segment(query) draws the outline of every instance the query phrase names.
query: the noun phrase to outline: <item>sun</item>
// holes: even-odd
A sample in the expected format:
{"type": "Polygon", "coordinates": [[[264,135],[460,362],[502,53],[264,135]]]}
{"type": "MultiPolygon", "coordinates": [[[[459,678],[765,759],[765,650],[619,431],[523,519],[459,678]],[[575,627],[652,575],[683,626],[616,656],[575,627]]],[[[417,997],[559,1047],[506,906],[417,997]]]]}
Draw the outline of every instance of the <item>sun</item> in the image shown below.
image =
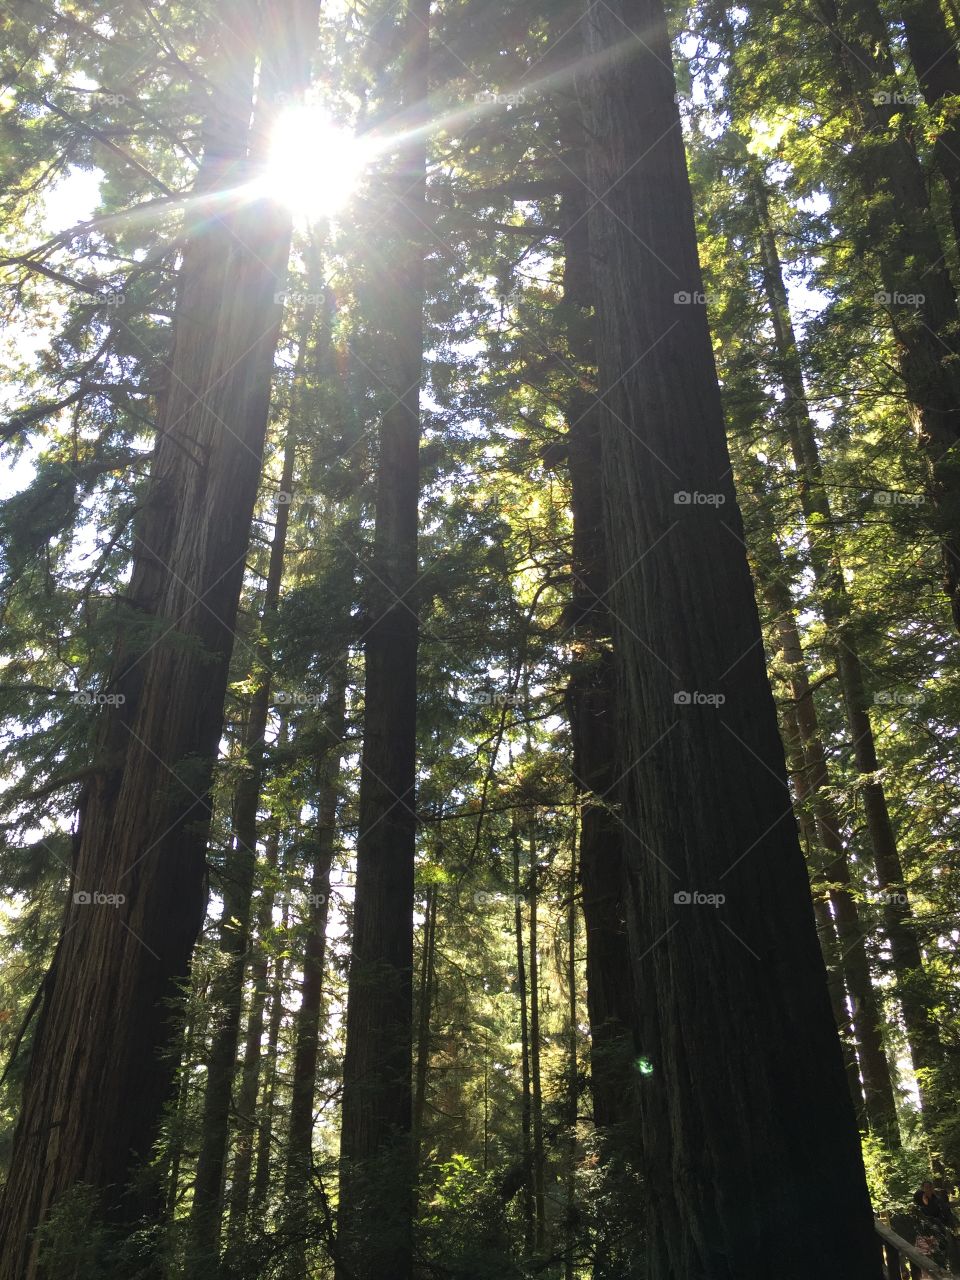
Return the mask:
{"type": "Polygon", "coordinates": [[[334,122],[322,107],[311,104],[300,104],[283,109],[276,120],[272,134],[269,156],[263,181],[267,194],[287,205],[298,219],[310,223],[329,217],[342,208],[354,192],[369,158],[368,150],[362,141],[334,122]]]}

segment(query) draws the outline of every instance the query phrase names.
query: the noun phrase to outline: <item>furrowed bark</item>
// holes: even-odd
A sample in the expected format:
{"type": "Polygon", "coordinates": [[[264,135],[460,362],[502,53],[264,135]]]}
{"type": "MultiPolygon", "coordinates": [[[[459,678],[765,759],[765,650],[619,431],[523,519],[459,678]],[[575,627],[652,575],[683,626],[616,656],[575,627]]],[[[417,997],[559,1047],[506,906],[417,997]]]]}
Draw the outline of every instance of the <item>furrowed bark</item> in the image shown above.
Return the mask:
{"type": "Polygon", "coordinates": [[[591,1030],[591,1084],[595,1122],[602,1129],[618,1124],[629,1115],[635,1047],[631,1027],[633,1003],[624,908],[623,830],[617,794],[618,768],[615,704],[616,696],[609,613],[609,580],[603,520],[601,462],[603,407],[596,393],[592,309],[593,297],[587,231],[585,187],[563,197],[564,267],[564,306],[566,310],[566,337],[573,366],[568,406],[568,462],[573,522],[571,619],[569,626],[574,653],[566,695],[573,739],[575,781],[581,797],[580,877],[587,949],[587,1001],[591,1030]]]}
{"type": "Polygon", "coordinates": [[[162,400],[146,512],[135,533],[134,570],[127,598],[133,620],[125,627],[113,687],[127,699],[105,722],[101,742],[121,763],[92,782],[83,799],[71,886],[62,932],[49,975],[0,1216],[0,1275],[6,1280],[33,1280],[37,1265],[29,1234],[67,1189],[84,1182],[97,1188],[110,1215],[126,1220],[157,1212],[158,1193],[125,1193],[132,1171],[148,1159],[172,1080],[175,1025],[169,1005],[177,1002],[206,906],[205,852],[209,815],[208,787],[220,736],[229,656],[258,481],[280,313],[275,297],[285,278],[290,216],[265,196],[224,200],[224,193],[248,181],[249,122],[258,30],[253,7],[243,3],[220,32],[222,59],[211,71],[215,85],[195,210],[190,212],[178,290],[168,388],[162,400]],[[124,895],[120,905],[101,905],[74,895],[124,895]]]}
{"type": "Polygon", "coordinates": [[[792,818],[782,746],[763,659],[762,638],[730,473],[717,380],[704,308],[691,201],[665,17],[656,0],[616,0],[586,9],[583,94],[589,135],[590,238],[597,283],[599,385],[608,415],[603,445],[603,476],[623,754],[628,908],[640,1045],[638,1137],[649,1209],[651,1280],[762,1280],[775,1253],[781,1280],[803,1280],[818,1268],[862,1280],[879,1280],[881,1268],[858,1143],[816,932],[807,874],[792,818]],[[781,1249],[784,1239],[805,1241],[803,1249],[781,1249]]]}

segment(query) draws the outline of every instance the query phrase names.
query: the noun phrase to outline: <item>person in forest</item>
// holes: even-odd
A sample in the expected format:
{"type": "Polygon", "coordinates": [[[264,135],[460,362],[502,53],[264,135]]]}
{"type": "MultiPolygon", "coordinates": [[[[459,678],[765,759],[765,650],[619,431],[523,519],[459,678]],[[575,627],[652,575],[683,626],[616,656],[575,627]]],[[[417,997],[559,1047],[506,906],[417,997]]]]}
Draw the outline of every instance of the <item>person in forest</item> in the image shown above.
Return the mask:
{"type": "Polygon", "coordinates": [[[925,1218],[933,1221],[946,1228],[956,1225],[956,1221],[945,1196],[938,1194],[932,1182],[926,1179],[922,1184],[920,1189],[914,1194],[913,1202],[918,1212],[925,1218]]]}
{"type": "MultiPolygon", "coordinates": [[[[916,1247],[939,1262],[945,1262],[953,1268],[956,1262],[956,1243],[950,1230],[956,1223],[946,1195],[938,1193],[931,1181],[925,1180],[914,1194],[913,1201],[917,1224],[916,1247]]],[[[916,1265],[911,1264],[911,1273],[914,1280],[924,1274],[916,1265]]]]}

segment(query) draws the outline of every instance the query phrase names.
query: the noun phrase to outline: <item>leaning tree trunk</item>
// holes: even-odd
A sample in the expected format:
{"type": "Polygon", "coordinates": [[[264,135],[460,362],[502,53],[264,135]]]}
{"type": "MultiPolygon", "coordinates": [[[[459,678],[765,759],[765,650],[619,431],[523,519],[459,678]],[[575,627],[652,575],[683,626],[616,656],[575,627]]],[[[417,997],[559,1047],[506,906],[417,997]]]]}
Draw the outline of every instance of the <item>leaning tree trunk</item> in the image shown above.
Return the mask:
{"type": "MultiPolygon", "coordinates": [[[[127,597],[130,612],[113,687],[127,699],[104,725],[105,754],[118,762],[92,782],[83,799],[68,906],[44,995],[0,1217],[0,1275],[6,1280],[35,1276],[36,1256],[28,1236],[64,1192],[81,1182],[97,1187],[110,1214],[128,1219],[156,1210],[154,1194],[125,1193],[132,1171],[148,1158],[173,1075],[170,1049],[177,1025],[172,1014],[206,908],[205,850],[209,816],[208,788],[220,736],[230,650],[260,469],[280,311],[274,297],[284,281],[290,216],[264,196],[225,204],[221,193],[250,178],[248,126],[258,35],[254,5],[243,3],[225,25],[196,204],[190,217],[178,288],[169,383],[163,399],[145,514],[135,534],[134,573],[127,597]],[[121,905],[99,904],[93,894],[124,896],[121,905]]],[[[291,23],[281,57],[295,79],[304,40],[291,23]]]]}
{"type": "MultiPolygon", "coordinates": [[[[835,958],[837,975],[849,992],[853,1016],[843,1012],[840,1026],[852,1022],[863,1087],[863,1098],[868,1126],[892,1146],[900,1145],[895,1095],[884,1044],[880,1006],[871,976],[864,929],[851,888],[851,879],[839,816],[832,798],[826,752],[786,574],[788,570],[775,535],[764,540],[756,556],[761,588],[769,605],[777,646],[787,670],[790,694],[787,714],[798,757],[793,773],[798,805],[813,814],[815,837],[808,858],[821,888],[818,899],[828,916],[820,925],[821,939],[833,933],[839,942],[835,958]]],[[[829,971],[830,959],[825,951],[829,971]]]]}
{"type": "Polygon", "coordinates": [[[357,845],[357,874],[347,1009],[340,1158],[339,1280],[410,1280],[415,1173],[411,1149],[416,727],[418,622],[416,601],[420,430],[419,393],[423,359],[424,248],[426,167],[425,120],[428,94],[429,0],[408,0],[405,11],[405,44],[397,122],[405,132],[396,169],[383,181],[388,192],[384,216],[376,228],[382,254],[377,264],[379,323],[385,367],[382,383],[389,397],[380,422],[378,485],[372,570],[368,578],[363,741],[357,845]]]}
{"type": "Polygon", "coordinates": [[[666,20],[657,0],[612,0],[587,8],[584,98],[587,109],[591,244],[597,279],[599,384],[609,416],[602,454],[625,777],[623,786],[630,936],[638,1005],[640,1148],[649,1208],[649,1280],[762,1280],[776,1257],[780,1280],[799,1280],[817,1272],[878,1280],[881,1272],[856,1130],[819,950],[806,871],[792,818],[783,751],[763,659],[762,639],[731,476],[705,309],[682,298],[703,294],[666,20]]]}
{"type": "MultiPolygon", "coordinates": [[[[820,606],[835,656],[869,840],[880,891],[884,895],[883,922],[890,943],[894,970],[908,1041],[915,1066],[926,1072],[942,1064],[943,1054],[918,940],[910,925],[910,905],[897,841],[882,780],[859,649],[854,634],[851,605],[833,533],[835,523],[824,477],[765,186],[755,177],[752,193],[759,224],[764,290],[773,325],[780,377],[784,391],[784,424],[798,476],[801,506],[809,532],[810,561],[820,606]]],[[[833,832],[829,821],[820,823],[836,853],[834,867],[838,884],[849,883],[841,841],[833,832]]],[[[851,902],[841,901],[838,922],[852,933],[859,928],[851,902]]],[[[797,705],[802,714],[815,716],[811,701],[797,705]]],[[[825,761],[813,759],[810,767],[823,777],[825,761]]],[[[812,730],[808,740],[813,750],[818,737],[812,730]]],[[[826,792],[818,790],[821,807],[826,801],[826,792]]]]}

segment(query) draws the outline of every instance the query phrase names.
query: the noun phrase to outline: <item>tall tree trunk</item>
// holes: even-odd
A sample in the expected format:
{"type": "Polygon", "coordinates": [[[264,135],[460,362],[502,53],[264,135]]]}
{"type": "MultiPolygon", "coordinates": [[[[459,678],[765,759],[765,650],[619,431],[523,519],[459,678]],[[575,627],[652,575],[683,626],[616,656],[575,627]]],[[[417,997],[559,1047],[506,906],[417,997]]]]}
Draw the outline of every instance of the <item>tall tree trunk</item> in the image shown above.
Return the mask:
{"type": "MultiPolygon", "coordinates": [[[[835,951],[839,973],[851,999],[854,1036],[862,1078],[866,1114],[870,1127],[890,1145],[900,1146],[895,1096],[883,1040],[881,1012],[871,977],[863,927],[851,889],[851,880],[839,817],[831,798],[827,760],[790,593],[785,580],[786,567],[775,540],[771,538],[773,565],[760,566],[761,584],[769,604],[790,683],[790,719],[796,728],[799,757],[794,775],[799,806],[807,804],[816,824],[812,866],[833,907],[833,917],[827,916],[840,945],[835,951]]],[[[851,1018],[844,1012],[841,1025],[849,1023],[851,1018]]],[[[827,900],[818,894],[818,899],[826,908],[827,900]]]]}
{"type": "MultiPolygon", "coordinates": [[[[313,1147],[314,1109],[323,999],[323,982],[331,873],[336,833],[336,816],[341,784],[341,767],[346,729],[346,668],[331,678],[325,721],[325,737],[319,767],[315,854],[309,883],[308,920],[300,1007],[297,1013],[285,1181],[285,1212],[292,1228],[308,1211],[313,1147]]],[[[286,1274],[293,1280],[307,1275],[305,1237],[301,1231],[293,1246],[286,1274]]]]}
{"type": "MultiPolygon", "coordinates": [[[[272,661],[268,636],[280,599],[290,507],[283,499],[278,504],[264,593],[260,632],[253,658],[253,690],[244,737],[244,765],[234,795],[234,841],[223,874],[223,909],[219,932],[219,947],[224,962],[213,985],[211,1000],[214,1011],[213,1039],[207,1060],[207,1077],[201,1135],[192,1206],[190,1263],[196,1276],[206,1277],[216,1270],[220,1248],[223,1191],[233,1087],[243,1001],[244,978],[250,947],[251,912],[257,859],[258,817],[264,772],[265,737],[269,721],[272,661]]],[[[293,486],[299,418],[294,410],[288,427],[281,476],[281,493],[288,494],[293,486]]],[[[303,378],[313,308],[307,308],[302,321],[294,382],[295,390],[303,378]]]]}
{"type": "Polygon", "coordinates": [[[819,950],[805,866],[793,823],[782,747],[763,659],[761,630],[745,555],[704,308],[675,299],[703,292],[665,17],[656,0],[611,0],[585,14],[588,177],[596,202],[590,212],[591,247],[597,275],[599,385],[609,416],[603,451],[603,478],[626,779],[623,786],[630,935],[642,1056],[639,1144],[649,1205],[649,1279],[762,1280],[775,1256],[780,1280],[801,1280],[816,1272],[878,1280],[881,1272],[856,1130],[819,950]]]}
{"type": "Polygon", "coordinates": [[[591,1084],[595,1122],[603,1129],[623,1121],[629,1113],[635,1047],[631,1026],[633,1003],[624,909],[623,830],[616,791],[619,773],[615,724],[615,678],[610,636],[609,593],[601,485],[602,404],[596,399],[592,308],[594,302],[590,270],[585,200],[579,191],[564,194],[562,205],[565,262],[563,295],[569,356],[575,372],[570,381],[567,410],[567,437],[573,523],[571,620],[568,628],[574,643],[567,698],[573,741],[575,782],[581,794],[580,872],[587,947],[587,1000],[591,1031],[591,1084]]]}
{"type": "Polygon", "coordinates": [[[416,836],[415,785],[418,617],[416,601],[420,423],[419,393],[423,359],[424,247],[426,175],[425,121],[428,117],[429,0],[406,0],[398,125],[406,131],[397,168],[389,177],[388,215],[378,228],[382,251],[378,316],[387,368],[383,382],[392,400],[382,414],[372,573],[368,577],[364,719],[357,847],[357,873],[346,1025],[342,1118],[338,1250],[343,1261],[338,1280],[409,1280],[411,1272],[414,1170],[411,1151],[414,861],[416,836]]]}
{"type": "Polygon", "coordinates": [[[576,835],[571,844],[571,859],[567,921],[567,945],[566,968],[567,994],[567,1116],[568,1134],[565,1188],[566,1239],[564,1262],[564,1280],[575,1280],[575,1230],[576,1214],[575,1175],[576,1169],[579,1080],[577,1015],[577,910],[576,903],[578,886],[577,843],[576,835]]]}
{"type": "Polygon", "coordinates": [[[837,75],[853,125],[853,143],[847,156],[851,187],[863,196],[855,210],[854,247],[876,261],[883,284],[905,392],[929,469],[929,488],[942,549],[944,584],[956,626],[960,628],[960,393],[960,315],[918,157],[902,124],[902,108],[889,93],[878,92],[878,85],[897,83],[884,20],[875,0],[818,0],[818,7],[829,31],[837,75]]]}
{"type": "MultiPolygon", "coordinates": [[[[910,925],[910,906],[896,837],[883,786],[860,657],[852,623],[852,609],[833,535],[834,519],[824,477],[766,192],[761,180],[753,184],[761,235],[764,289],[772,320],[785,399],[784,423],[800,484],[801,505],[809,532],[810,559],[820,604],[834,651],[873,858],[883,900],[884,929],[890,941],[895,977],[914,1065],[926,1071],[937,1066],[943,1058],[918,941],[910,925]]],[[[816,712],[810,699],[797,705],[809,725],[808,750],[814,753],[809,765],[822,809],[827,793],[815,780],[825,779],[826,767],[815,726],[816,712]]],[[[849,874],[834,814],[821,815],[820,826],[835,861],[829,874],[836,885],[849,885],[849,874]]],[[[846,892],[838,901],[838,924],[853,936],[859,932],[854,902],[846,892]]],[[[789,617],[789,610],[780,610],[781,620],[789,617]]],[[[793,648],[789,632],[782,638],[793,648]]]]}
{"type": "Polygon", "coordinates": [[[537,854],[534,836],[531,835],[529,844],[530,864],[529,897],[529,1040],[533,1149],[532,1179],[535,1223],[535,1248],[537,1253],[544,1253],[546,1243],[545,1192],[545,1169],[541,1072],[540,998],[539,984],[538,877],[537,854]]]}
{"type": "MultiPolygon", "coordinates": [[[[263,1077],[268,1083],[261,1106],[257,1137],[252,1209],[256,1215],[265,1209],[270,1187],[271,1170],[273,1165],[273,1130],[277,1081],[278,1047],[285,1009],[284,1001],[287,959],[282,951],[275,959],[273,981],[270,996],[270,1013],[266,1051],[263,1055],[263,1077]]],[[[288,928],[289,906],[284,905],[280,931],[285,934],[288,928]]]]}
{"type": "MultiPolygon", "coordinates": [[[[0,1277],[15,1280],[36,1275],[36,1250],[27,1240],[62,1193],[81,1181],[98,1188],[111,1215],[129,1219],[157,1209],[157,1190],[125,1194],[132,1170],[148,1158],[172,1079],[171,1043],[177,1026],[169,1005],[177,1000],[206,907],[205,852],[209,815],[208,787],[220,737],[230,650],[259,476],[280,310],[274,298],[284,279],[289,243],[290,215],[265,197],[224,205],[220,193],[250,178],[248,127],[258,35],[256,7],[243,0],[219,31],[221,46],[194,215],[190,216],[178,288],[169,383],[162,400],[146,510],[135,535],[135,562],[127,598],[134,623],[125,633],[113,688],[127,699],[105,721],[101,744],[118,763],[91,783],[84,796],[64,926],[48,976],[0,1217],[0,1277]],[[86,894],[124,895],[121,905],[99,905],[86,894]]],[[[298,21],[287,21],[275,56],[288,86],[302,80],[305,37],[298,21]]]]}
{"type": "Polygon", "coordinates": [[[180,1057],[180,1078],[174,1110],[168,1170],[166,1176],[165,1219],[170,1222],[175,1218],[179,1197],[180,1173],[183,1155],[187,1100],[189,1096],[189,1071],[194,1061],[194,1038],[196,1026],[196,1017],[192,1013],[186,1023],[183,1036],[183,1048],[180,1057]]]}
{"type": "Polygon", "coordinates": [[[948,30],[945,14],[938,0],[900,0],[899,8],[902,15],[908,50],[925,101],[932,112],[943,117],[934,136],[934,157],[947,186],[953,234],[960,249],[960,125],[957,120],[957,102],[960,98],[960,63],[955,42],[948,30]]]}
{"type": "Polygon", "coordinates": [[[272,924],[272,915],[275,896],[272,880],[276,870],[279,841],[277,832],[271,832],[266,841],[266,857],[267,879],[262,889],[257,912],[253,955],[250,966],[250,996],[244,1050],[241,1062],[237,1101],[237,1126],[231,1184],[228,1236],[231,1248],[236,1248],[245,1233],[247,1212],[249,1208],[255,1137],[257,1130],[255,1115],[259,1087],[265,1007],[268,994],[268,954],[264,943],[272,924]]]}
{"type": "Polygon", "coordinates": [[[523,1177],[524,1252],[526,1257],[532,1256],[534,1245],[534,1224],[532,1110],[528,997],[521,885],[521,840],[515,819],[511,831],[514,904],[514,929],[520,1021],[521,1045],[521,1154],[523,1177]]]}
{"type": "Polygon", "coordinates": [[[430,1024],[435,973],[437,917],[439,895],[435,883],[427,887],[418,1005],[418,1028],[416,1046],[416,1063],[413,1120],[413,1142],[414,1156],[418,1171],[421,1149],[431,1047],[430,1024]]]}

